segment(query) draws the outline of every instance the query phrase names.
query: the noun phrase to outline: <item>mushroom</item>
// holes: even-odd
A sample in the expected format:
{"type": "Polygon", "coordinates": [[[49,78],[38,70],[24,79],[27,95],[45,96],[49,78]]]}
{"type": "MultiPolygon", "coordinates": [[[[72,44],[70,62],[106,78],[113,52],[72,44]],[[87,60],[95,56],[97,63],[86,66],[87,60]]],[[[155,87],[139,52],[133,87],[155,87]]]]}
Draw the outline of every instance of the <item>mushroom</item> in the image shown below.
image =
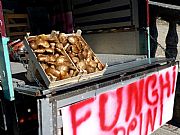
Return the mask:
{"type": "Polygon", "coordinates": [[[87,66],[87,71],[88,73],[92,73],[95,72],[95,68],[91,67],[92,66],[87,66]]]}
{"type": "Polygon", "coordinates": [[[52,42],[58,43],[59,42],[56,34],[56,31],[52,31],[49,37],[49,41],[52,42]]]}
{"type": "Polygon", "coordinates": [[[56,52],[57,52],[63,55],[66,55],[64,51],[58,48],[55,48],[56,52]]]}
{"type": "Polygon", "coordinates": [[[83,70],[83,74],[88,74],[88,71],[87,70],[83,70]]]}
{"type": "Polygon", "coordinates": [[[50,66],[57,64],[55,62],[49,61],[44,61],[48,63],[46,64],[52,65],[50,66]]]}
{"type": "Polygon", "coordinates": [[[53,68],[50,67],[45,70],[46,74],[50,76],[51,75],[55,76],[56,77],[58,78],[56,79],[60,79],[61,78],[60,73],[61,72],[53,68]]]}
{"type": "Polygon", "coordinates": [[[79,72],[76,70],[74,70],[73,77],[78,75],[79,72]]]}
{"type": "Polygon", "coordinates": [[[93,52],[89,49],[87,53],[87,57],[92,57],[93,56],[93,52]]]}
{"type": "Polygon", "coordinates": [[[95,61],[91,60],[89,63],[90,66],[96,68],[97,67],[97,63],[95,61]]]}
{"type": "Polygon", "coordinates": [[[65,47],[65,50],[68,52],[73,52],[71,51],[72,45],[68,45],[70,46],[65,47]]]}
{"type": "Polygon", "coordinates": [[[54,53],[54,49],[52,48],[45,48],[45,51],[48,53],[54,53]]]}
{"type": "Polygon", "coordinates": [[[68,36],[64,33],[60,33],[58,37],[59,41],[63,44],[66,44],[67,42],[67,40],[68,36]]]}
{"type": "Polygon", "coordinates": [[[38,45],[34,42],[36,41],[32,41],[31,43],[30,41],[30,47],[34,50],[38,49],[38,45]]]}
{"type": "Polygon", "coordinates": [[[69,67],[71,69],[76,70],[76,67],[72,65],[72,63],[68,61],[64,62],[63,65],[65,65],[69,67]]]}
{"type": "Polygon", "coordinates": [[[48,41],[51,43],[59,43],[59,41],[57,37],[58,36],[52,36],[54,37],[50,36],[48,41]]]}
{"type": "Polygon", "coordinates": [[[57,43],[56,46],[56,48],[63,49],[63,44],[61,43],[57,43]]]}
{"type": "Polygon", "coordinates": [[[56,61],[56,57],[53,55],[49,55],[48,58],[49,56],[48,60],[49,58],[49,62],[55,62],[56,61]]]}
{"type": "Polygon", "coordinates": [[[57,77],[56,77],[50,73],[48,75],[51,82],[52,82],[56,81],[57,77]]]}
{"type": "Polygon", "coordinates": [[[41,54],[45,52],[45,49],[37,49],[33,51],[35,52],[33,53],[40,53],[41,54]]]}
{"type": "Polygon", "coordinates": [[[97,57],[95,55],[93,58],[96,63],[99,63],[99,61],[97,57]]]}
{"type": "Polygon", "coordinates": [[[69,36],[68,39],[69,43],[73,45],[77,43],[78,42],[78,38],[75,36],[69,36]]]}
{"type": "Polygon", "coordinates": [[[96,72],[100,71],[99,68],[96,68],[95,71],[96,72]]]}
{"type": "Polygon", "coordinates": [[[77,53],[79,53],[79,51],[76,45],[72,45],[72,52],[77,53]]]}
{"type": "Polygon", "coordinates": [[[49,39],[49,35],[42,34],[37,36],[40,40],[41,39],[47,41],[49,39]]]}
{"type": "Polygon", "coordinates": [[[37,58],[39,62],[47,62],[48,58],[48,56],[46,55],[38,55],[37,58]]]}
{"type": "Polygon", "coordinates": [[[85,49],[90,50],[90,47],[86,45],[84,46],[83,47],[84,51],[85,49]]]}
{"type": "Polygon", "coordinates": [[[81,52],[82,51],[82,47],[79,41],[78,43],[77,41],[76,45],[79,51],[81,52]]]}
{"type": "Polygon", "coordinates": [[[70,77],[68,71],[69,73],[69,67],[65,65],[60,65],[55,68],[59,71],[60,71],[61,77],[61,79],[65,79],[70,77]]]}
{"type": "Polygon", "coordinates": [[[78,55],[74,53],[70,53],[68,54],[71,58],[74,57],[78,56],[78,55]]]}
{"type": "Polygon", "coordinates": [[[88,50],[87,49],[83,51],[82,54],[84,57],[85,58],[87,58],[88,54],[88,50]]]}
{"type": "Polygon", "coordinates": [[[29,37],[27,38],[28,42],[31,42],[36,41],[37,37],[35,36],[33,37],[29,37]]]}
{"type": "Polygon", "coordinates": [[[55,65],[51,65],[50,67],[54,69],[55,69],[55,65]]]}
{"type": "Polygon", "coordinates": [[[80,60],[84,60],[84,55],[82,53],[78,53],[78,56],[80,60]]]}
{"type": "Polygon", "coordinates": [[[69,71],[69,67],[65,65],[60,65],[56,67],[57,70],[61,72],[61,71],[65,71],[68,72],[69,71]]]}
{"type": "Polygon", "coordinates": [[[42,46],[44,48],[49,48],[50,46],[50,45],[47,41],[42,39],[43,38],[39,38],[36,40],[36,44],[39,46],[42,46]]]}
{"type": "Polygon", "coordinates": [[[52,30],[50,36],[51,37],[56,37],[56,31],[54,30],[52,30]]]}
{"type": "Polygon", "coordinates": [[[38,57],[41,56],[44,56],[44,54],[40,53],[35,55],[38,57]]]}
{"type": "Polygon", "coordinates": [[[58,58],[60,56],[57,52],[55,55],[54,53],[55,58],[58,58]]]}
{"type": "Polygon", "coordinates": [[[41,56],[40,56],[37,58],[39,62],[44,62],[45,61],[47,57],[41,56]]]}
{"type": "Polygon", "coordinates": [[[72,61],[75,63],[78,63],[80,61],[78,57],[72,57],[72,61]]]}
{"type": "Polygon", "coordinates": [[[70,77],[73,77],[74,71],[75,70],[70,70],[69,73],[70,77]]]}
{"type": "Polygon", "coordinates": [[[48,65],[44,63],[41,63],[41,65],[44,71],[45,70],[48,68],[48,65]]]}
{"type": "Polygon", "coordinates": [[[52,42],[51,44],[50,42],[50,47],[53,49],[55,49],[56,43],[52,42]]]}
{"type": "Polygon", "coordinates": [[[99,70],[103,70],[104,66],[103,64],[99,63],[98,64],[98,68],[99,70]]]}
{"type": "Polygon", "coordinates": [[[88,63],[92,60],[91,56],[90,58],[89,56],[86,60],[88,63]]]}
{"type": "Polygon", "coordinates": [[[86,68],[86,63],[83,61],[79,61],[81,62],[77,63],[77,67],[82,70],[85,70],[86,68]]]}
{"type": "Polygon", "coordinates": [[[56,65],[60,65],[63,64],[63,63],[68,61],[67,57],[63,56],[59,56],[56,60],[56,65]]]}
{"type": "Polygon", "coordinates": [[[82,48],[85,48],[86,46],[85,41],[84,43],[81,39],[79,42],[81,44],[82,48]]]}
{"type": "Polygon", "coordinates": [[[70,77],[69,73],[63,71],[62,73],[61,71],[61,79],[66,79],[70,77]]]}

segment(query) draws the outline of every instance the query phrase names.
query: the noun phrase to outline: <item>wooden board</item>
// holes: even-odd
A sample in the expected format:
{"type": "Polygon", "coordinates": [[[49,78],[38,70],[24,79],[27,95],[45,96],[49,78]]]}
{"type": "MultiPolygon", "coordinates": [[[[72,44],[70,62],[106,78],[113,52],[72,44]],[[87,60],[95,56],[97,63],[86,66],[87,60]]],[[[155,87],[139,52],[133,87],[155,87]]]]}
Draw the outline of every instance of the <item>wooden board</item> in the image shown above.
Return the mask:
{"type": "Polygon", "coordinates": [[[29,32],[29,27],[30,29],[28,15],[26,14],[16,14],[10,13],[12,14],[4,14],[4,16],[6,24],[6,28],[7,36],[11,37],[13,39],[22,38],[27,34],[25,33],[29,32]]]}

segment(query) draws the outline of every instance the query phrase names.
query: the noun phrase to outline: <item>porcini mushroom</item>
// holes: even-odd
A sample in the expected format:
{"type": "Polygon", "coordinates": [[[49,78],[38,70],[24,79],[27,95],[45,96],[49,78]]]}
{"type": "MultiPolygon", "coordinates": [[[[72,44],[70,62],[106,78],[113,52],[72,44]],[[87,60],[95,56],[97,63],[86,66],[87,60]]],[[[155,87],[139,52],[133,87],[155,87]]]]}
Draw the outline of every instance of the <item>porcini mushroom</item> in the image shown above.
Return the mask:
{"type": "Polygon", "coordinates": [[[69,36],[68,38],[68,42],[73,45],[77,43],[78,42],[78,38],[75,36],[69,36]]]}
{"type": "Polygon", "coordinates": [[[56,60],[56,65],[62,65],[63,63],[68,61],[67,57],[60,55],[62,56],[59,56],[56,60]]]}
{"type": "Polygon", "coordinates": [[[33,42],[30,42],[30,47],[34,50],[38,49],[38,46],[35,41],[31,41],[33,42]]]}
{"type": "Polygon", "coordinates": [[[50,45],[47,41],[42,39],[43,38],[39,38],[36,40],[36,44],[39,46],[42,46],[44,48],[49,48],[50,46],[50,45]]]}
{"type": "Polygon", "coordinates": [[[38,53],[39,54],[40,53],[41,54],[45,52],[45,49],[37,49],[33,51],[35,52],[33,53],[38,53]]]}
{"type": "Polygon", "coordinates": [[[60,77],[60,71],[57,70],[53,68],[50,67],[45,70],[45,71],[47,75],[52,75],[56,77],[58,78],[56,79],[60,79],[61,75],[60,77]]]}
{"type": "Polygon", "coordinates": [[[60,33],[58,38],[59,40],[62,44],[66,44],[67,42],[67,40],[68,36],[64,33],[60,33]]]}
{"type": "Polygon", "coordinates": [[[83,61],[81,61],[77,63],[77,67],[82,70],[85,70],[86,68],[86,63],[83,61]]]}

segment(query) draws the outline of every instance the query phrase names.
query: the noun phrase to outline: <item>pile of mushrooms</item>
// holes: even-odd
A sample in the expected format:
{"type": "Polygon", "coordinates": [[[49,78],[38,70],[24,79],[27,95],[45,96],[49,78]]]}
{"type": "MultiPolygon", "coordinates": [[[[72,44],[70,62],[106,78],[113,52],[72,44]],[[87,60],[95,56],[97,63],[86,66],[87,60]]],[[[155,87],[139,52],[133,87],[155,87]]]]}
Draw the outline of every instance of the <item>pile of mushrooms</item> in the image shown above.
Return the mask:
{"type": "Polygon", "coordinates": [[[80,73],[91,73],[103,70],[105,66],[100,62],[91,49],[84,40],[81,36],[74,34],[69,35],[64,33],[58,33],[54,31],[49,35],[44,34],[36,36],[30,37],[28,39],[29,44],[31,48],[35,54],[43,69],[51,81],[55,81],[64,79],[76,76],[80,73]]]}
{"type": "Polygon", "coordinates": [[[100,62],[91,49],[87,44],[82,37],[83,36],[78,36],[74,34],[75,35],[68,36],[68,46],[64,48],[72,60],[73,62],[80,71],[80,72],[87,73],[87,74],[103,70],[104,69],[104,65],[100,62]]]}

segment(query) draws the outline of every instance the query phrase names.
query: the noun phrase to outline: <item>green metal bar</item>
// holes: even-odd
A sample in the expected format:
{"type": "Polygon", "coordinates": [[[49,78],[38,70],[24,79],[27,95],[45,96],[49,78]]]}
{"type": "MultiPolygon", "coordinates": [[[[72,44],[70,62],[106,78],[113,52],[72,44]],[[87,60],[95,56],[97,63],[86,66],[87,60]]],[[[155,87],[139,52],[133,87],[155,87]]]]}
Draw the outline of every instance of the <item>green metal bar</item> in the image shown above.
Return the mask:
{"type": "Polygon", "coordinates": [[[150,25],[150,15],[149,11],[150,13],[149,8],[149,0],[146,0],[146,10],[147,8],[146,15],[147,13],[146,17],[147,16],[146,20],[147,18],[147,28],[146,26],[147,34],[147,40],[148,54],[148,61],[150,65],[151,63],[151,59],[150,50],[151,52],[150,48],[151,50],[150,43],[150,30],[149,25],[150,27],[149,23],[150,25]]]}
{"type": "Polygon", "coordinates": [[[3,37],[0,40],[0,75],[2,83],[3,90],[4,94],[4,98],[10,101],[13,101],[15,99],[14,96],[14,92],[12,78],[11,69],[9,55],[7,42],[9,41],[9,38],[3,37]]]}

